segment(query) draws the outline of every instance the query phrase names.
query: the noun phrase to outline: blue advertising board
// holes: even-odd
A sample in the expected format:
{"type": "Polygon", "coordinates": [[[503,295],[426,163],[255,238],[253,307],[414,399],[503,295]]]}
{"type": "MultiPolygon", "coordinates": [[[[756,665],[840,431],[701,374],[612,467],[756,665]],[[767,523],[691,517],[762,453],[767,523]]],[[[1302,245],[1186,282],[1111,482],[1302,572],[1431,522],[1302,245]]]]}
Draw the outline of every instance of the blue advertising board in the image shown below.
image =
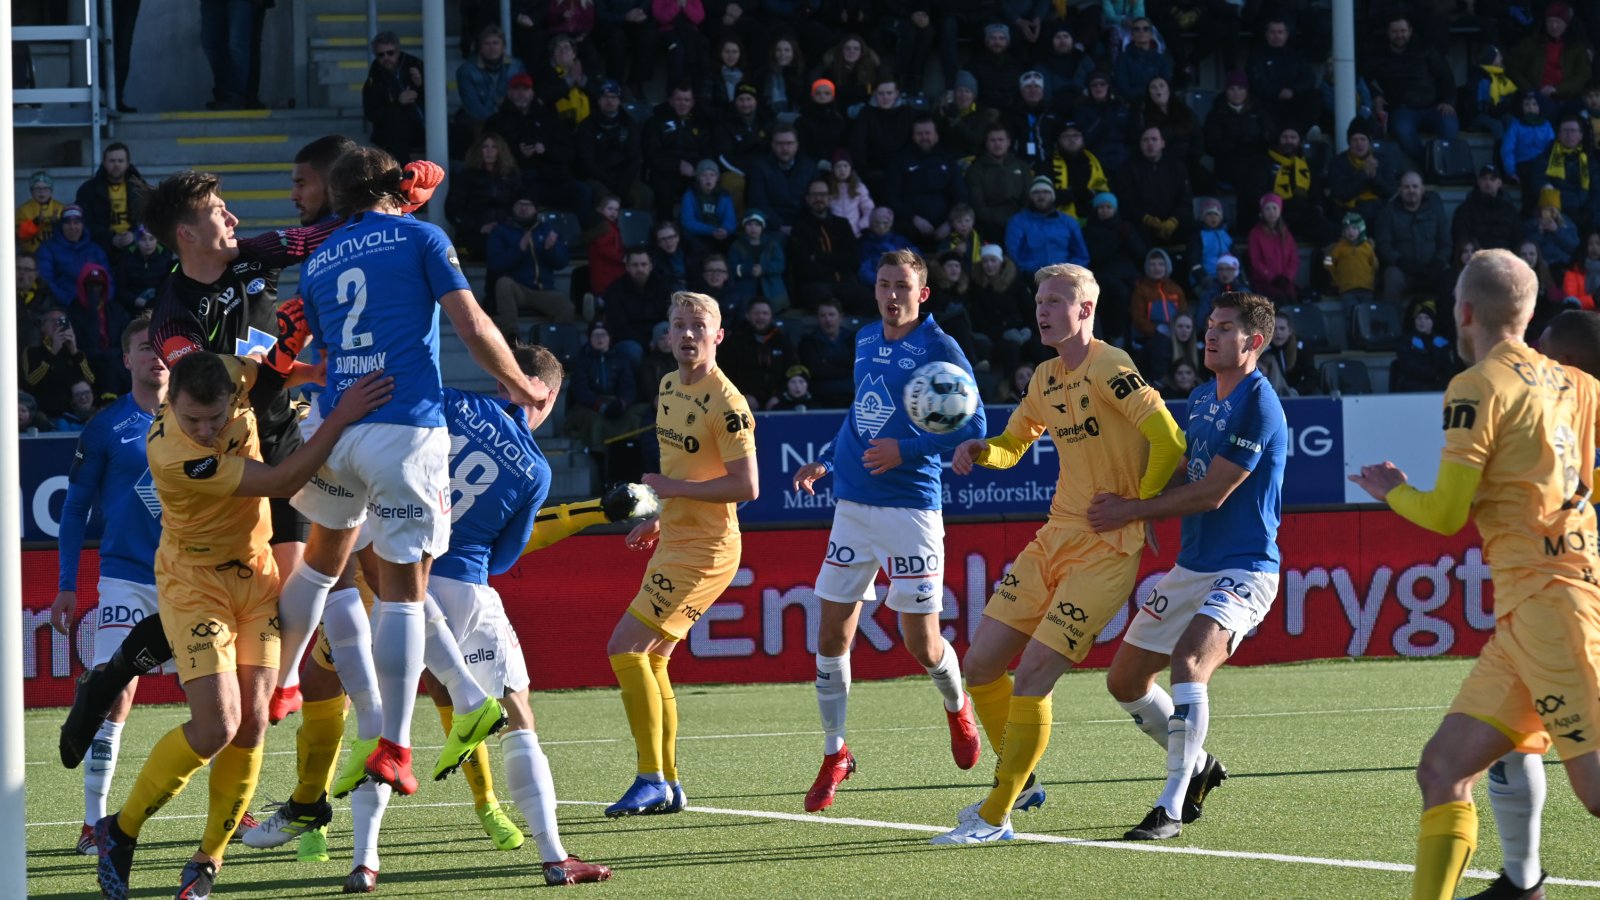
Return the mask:
{"type": "MultiPolygon", "coordinates": [[[[57,539],[61,512],[67,491],[67,478],[77,445],[77,434],[45,435],[24,437],[20,440],[19,465],[21,475],[23,528],[22,536],[23,542],[49,542],[57,539]]],[[[85,537],[89,540],[99,540],[102,527],[101,518],[96,510],[91,517],[85,537]]]]}

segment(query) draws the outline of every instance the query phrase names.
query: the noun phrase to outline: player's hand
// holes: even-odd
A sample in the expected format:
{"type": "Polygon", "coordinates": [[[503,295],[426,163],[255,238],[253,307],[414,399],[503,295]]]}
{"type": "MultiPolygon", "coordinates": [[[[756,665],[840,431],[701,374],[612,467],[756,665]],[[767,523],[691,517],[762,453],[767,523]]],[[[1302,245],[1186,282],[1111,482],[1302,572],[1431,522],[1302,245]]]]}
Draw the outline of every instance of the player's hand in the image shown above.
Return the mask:
{"type": "Polygon", "coordinates": [[[1093,498],[1086,512],[1086,517],[1091,528],[1096,532],[1112,531],[1122,528],[1134,519],[1132,502],[1115,494],[1101,493],[1093,498]]]}
{"type": "Polygon", "coordinates": [[[538,379],[519,378],[515,383],[502,383],[507,397],[512,403],[525,410],[541,408],[548,400],[550,395],[549,387],[538,379]]]}
{"type": "Polygon", "coordinates": [[[381,369],[367,374],[343,390],[334,409],[325,417],[325,423],[346,426],[358,421],[370,412],[387,402],[394,389],[394,379],[385,375],[381,369]]]}
{"type": "Polygon", "coordinates": [[[813,484],[828,473],[826,467],[821,463],[814,462],[805,465],[796,471],[793,481],[793,486],[796,491],[803,491],[809,495],[815,495],[813,484]]]}
{"type": "Polygon", "coordinates": [[[647,473],[641,476],[641,483],[655,491],[658,498],[664,499],[680,495],[676,488],[678,483],[676,480],[657,473],[647,473]]]}
{"type": "Polygon", "coordinates": [[[898,439],[877,438],[870,441],[870,447],[862,454],[862,461],[871,475],[881,475],[899,466],[902,460],[898,439]]]}
{"type": "Polygon", "coordinates": [[[1154,522],[1147,520],[1145,523],[1145,541],[1147,546],[1151,551],[1153,555],[1159,556],[1161,551],[1160,543],[1156,533],[1154,522]]]}
{"type": "Polygon", "coordinates": [[[50,609],[50,621],[53,628],[62,635],[70,635],[69,631],[72,613],[76,610],[77,600],[76,591],[59,591],[50,609]]]}
{"type": "MultiPolygon", "coordinates": [[[[297,357],[311,337],[311,331],[305,312],[303,299],[297,296],[279,306],[276,312],[278,339],[274,349],[282,348],[281,354],[290,362],[297,357]]],[[[274,354],[269,353],[268,358],[270,363],[274,354]]]]}
{"type": "Polygon", "coordinates": [[[1349,480],[1364,490],[1377,501],[1386,503],[1386,496],[1394,489],[1408,482],[1405,473],[1390,462],[1386,461],[1380,464],[1363,466],[1358,474],[1349,476],[1349,480]]]}
{"type": "Polygon", "coordinates": [[[634,550],[648,550],[654,547],[659,537],[660,529],[659,519],[653,516],[636,525],[628,534],[625,543],[628,548],[634,550]]]}
{"type": "Polygon", "coordinates": [[[983,439],[973,439],[964,442],[957,447],[952,458],[952,471],[956,474],[964,476],[971,473],[976,463],[976,458],[982,454],[987,448],[987,441],[983,439]]]}
{"type": "Polygon", "coordinates": [[[401,186],[407,202],[402,206],[402,211],[409,213],[413,212],[429,201],[435,190],[444,180],[445,172],[439,165],[427,160],[418,160],[409,163],[404,167],[401,186]]]}

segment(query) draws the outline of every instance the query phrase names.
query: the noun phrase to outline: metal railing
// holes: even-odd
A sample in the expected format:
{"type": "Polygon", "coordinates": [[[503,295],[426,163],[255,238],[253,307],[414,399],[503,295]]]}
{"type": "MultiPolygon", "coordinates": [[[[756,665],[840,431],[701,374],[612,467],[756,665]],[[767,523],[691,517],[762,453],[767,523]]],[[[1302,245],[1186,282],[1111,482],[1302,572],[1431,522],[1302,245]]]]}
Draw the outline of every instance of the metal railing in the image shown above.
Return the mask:
{"type": "MultiPolygon", "coordinates": [[[[80,0],[78,7],[85,24],[76,25],[23,26],[11,28],[11,40],[17,44],[58,43],[80,44],[83,70],[81,86],[39,88],[13,88],[11,100],[17,109],[14,128],[42,127],[85,126],[90,129],[94,161],[98,162],[101,152],[106,108],[115,102],[114,97],[102,102],[100,91],[101,69],[100,64],[101,18],[92,0],[80,0]]],[[[114,90],[108,79],[107,90],[114,90]]]]}

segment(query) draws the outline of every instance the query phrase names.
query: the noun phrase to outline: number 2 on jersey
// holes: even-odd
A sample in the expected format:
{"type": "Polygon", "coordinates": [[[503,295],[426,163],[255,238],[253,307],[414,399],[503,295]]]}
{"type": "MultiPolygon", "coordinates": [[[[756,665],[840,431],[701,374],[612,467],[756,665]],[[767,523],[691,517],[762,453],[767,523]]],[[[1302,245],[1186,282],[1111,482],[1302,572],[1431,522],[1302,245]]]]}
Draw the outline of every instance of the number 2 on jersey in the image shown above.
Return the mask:
{"type": "Polygon", "coordinates": [[[340,304],[353,303],[353,308],[346,313],[344,320],[341,348],[348,351],[373,346],[373,337],[371,332],[357,332],[356,329],[367,304],[367,280],[363,270],[357,266],[340,272],[336,287],[337,299],[340,304]]]}

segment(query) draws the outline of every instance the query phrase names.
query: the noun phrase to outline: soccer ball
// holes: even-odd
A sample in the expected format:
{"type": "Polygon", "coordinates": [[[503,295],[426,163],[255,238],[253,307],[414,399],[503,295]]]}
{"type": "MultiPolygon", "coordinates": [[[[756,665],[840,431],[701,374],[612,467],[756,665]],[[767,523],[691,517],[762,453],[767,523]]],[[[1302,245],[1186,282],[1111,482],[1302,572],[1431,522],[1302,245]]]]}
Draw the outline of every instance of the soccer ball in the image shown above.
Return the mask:
{"type": "Polygon", "coordinates": [[[943,361],[929,363],[916,371],[904,389],[903,401],[908,416],[914,425],[924,431],[939,434],[950,433],[963,427],[976,412],[979,404],[978,388],[972,377],[958,366],[943,361]]]}

